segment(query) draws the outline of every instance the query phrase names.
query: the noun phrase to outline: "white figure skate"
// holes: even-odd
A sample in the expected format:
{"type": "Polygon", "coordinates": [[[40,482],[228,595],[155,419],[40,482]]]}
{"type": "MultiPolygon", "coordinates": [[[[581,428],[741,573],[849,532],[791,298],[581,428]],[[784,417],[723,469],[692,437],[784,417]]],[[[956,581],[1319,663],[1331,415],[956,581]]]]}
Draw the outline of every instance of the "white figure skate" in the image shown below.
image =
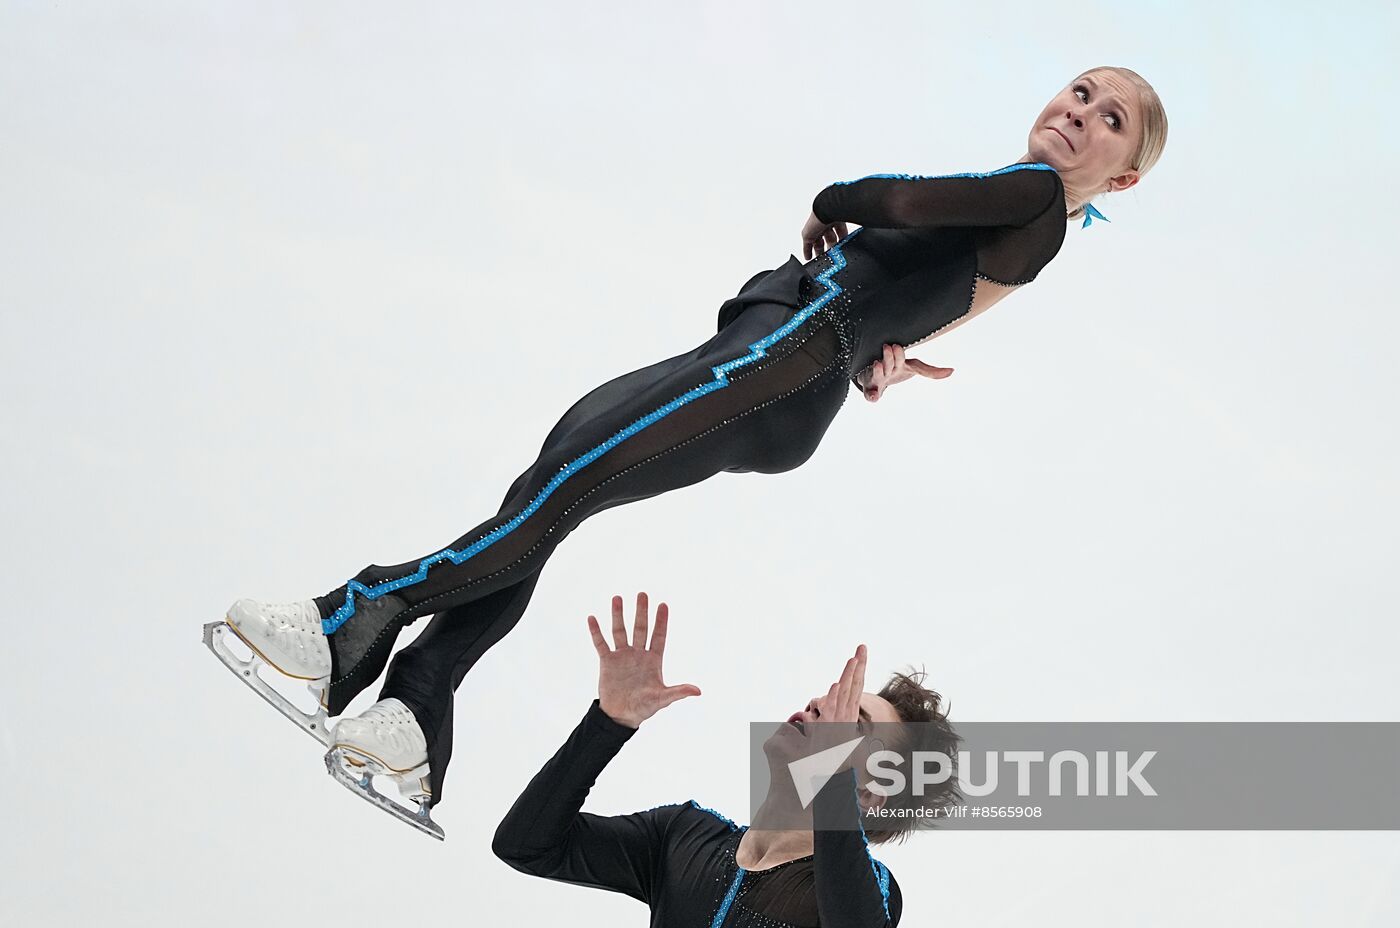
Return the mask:
{"type": "Polygon", "coordinates": [[[390,698],[376,703],[358,717],[342,719],[331,732],[331,750],[324,756],[328,772],[339,782],[376,806],[429,835],[444,841],[444,831],[430,817],[429,769],[426,740],[411,710],[398,699],[390,698]],[[378,792],[373,785],[373,776],[388,776],[396,782],[402,796],[418,805],[416,812],[378,792]]]}
{"type": "Polygon", "coordinates": [[[330,744],[325,699],[331,668],[330,650],[314,600],[288,604],[264,604],[248,599],[240,599],[229,608],[225,620],[206,624],[204,628],[204,643],[233,673],[293,722],[324,745],[330,744]],[[314,712],[303,711],[259,675],[258,668],[265,664],[286,678],[308,681],[308,689],[317,700],[314,712]],[[235,640],[252,652],[246,659],[238,657],[229,646],[235,640]]]}

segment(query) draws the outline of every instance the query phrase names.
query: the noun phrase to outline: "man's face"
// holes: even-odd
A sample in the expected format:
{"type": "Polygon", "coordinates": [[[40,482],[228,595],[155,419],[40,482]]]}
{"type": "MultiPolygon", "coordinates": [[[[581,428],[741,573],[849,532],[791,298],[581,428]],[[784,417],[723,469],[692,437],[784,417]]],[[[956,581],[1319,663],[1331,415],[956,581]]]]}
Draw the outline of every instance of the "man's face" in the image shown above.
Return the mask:
{"type": "MultiPolygon", "coordinates": [[[[820,723],[819,697],[811,698],[804,709],[793,713],[784,725],[765,742],[765,752],[769,755],[770,764],[790,762],[809,753],[808,744],[812,726],[820,723]]],[[[876,723],[898,723],[902,720],[890,702],[874,693],[865,692],[861,694],[857,731],[868,736],[876,723]]],[[[853,755],[861,766],[872,747],[868,741],[853,755]]],[[[882,746],[877,743],[872,749],[877,750],[882,746]]]]}

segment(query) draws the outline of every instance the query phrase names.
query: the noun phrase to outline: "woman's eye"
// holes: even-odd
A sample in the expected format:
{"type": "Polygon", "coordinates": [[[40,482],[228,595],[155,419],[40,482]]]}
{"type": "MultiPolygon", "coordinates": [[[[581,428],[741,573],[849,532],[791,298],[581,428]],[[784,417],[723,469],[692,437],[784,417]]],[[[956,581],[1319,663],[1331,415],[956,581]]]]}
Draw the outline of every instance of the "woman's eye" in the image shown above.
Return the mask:
{"type": "Polygon", "coordinates": [[[1087,92],[1080,86],[1073,87],[1073,92],[1081,97],[1082,102],[1087,102],[1087,92]]]}

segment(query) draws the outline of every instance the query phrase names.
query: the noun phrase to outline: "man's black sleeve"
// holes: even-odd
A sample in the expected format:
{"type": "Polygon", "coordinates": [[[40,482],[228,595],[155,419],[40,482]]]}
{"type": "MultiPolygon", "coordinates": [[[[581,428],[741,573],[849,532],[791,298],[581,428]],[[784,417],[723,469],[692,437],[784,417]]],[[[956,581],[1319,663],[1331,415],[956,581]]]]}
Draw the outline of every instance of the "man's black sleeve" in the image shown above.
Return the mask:
{"type": "Polygon", "coordinates": [[[612,720],[595,700],[565,743],[533,778],[497,828],[492,845],[493,853],[516,869],[537,876],[625,893],[643,902],[650,902],[663,848],[666,826],[682,805],[674,804],[626,815],[602,816],[580,811],[586,797],[601,771],[636,730],[612,720]]]}
{"type": "Polygon", "coordinates": [[[947,226],[1023,226],[1033,221],[1053,205],[1055,196],[1063,197],[1062,188],[1054,169],[1027,167],[983,174],[938,176],[875,174],[853,181],[832,183],[817,194],[811,207],[816,218],[825,223],[844,221],[874,228],[907,229],[947,226]]]}
{"type": "Polygon", "coordinates": [[[902,913],[902,896],[888,868],[870,855],[865,834],[860,826],[861,814],[856,792],[855,771],[848,769],[830,777],[814,799],[814,878],[818,912],[821,928],[895,928],[902,913]]]}

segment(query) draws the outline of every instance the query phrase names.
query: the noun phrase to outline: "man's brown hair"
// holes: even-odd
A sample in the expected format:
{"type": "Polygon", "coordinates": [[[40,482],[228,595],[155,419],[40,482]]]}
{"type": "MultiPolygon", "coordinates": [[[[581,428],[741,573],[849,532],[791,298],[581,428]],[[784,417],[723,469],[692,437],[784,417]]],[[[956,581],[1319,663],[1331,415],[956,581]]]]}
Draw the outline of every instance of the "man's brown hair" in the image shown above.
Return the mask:
{"type": "Polygon", "coordinates": [[[878,828],[863,827],[867,842],[874,844],[904,841],[912,832],[934,827],[943,810],[962,801],[956,774],[957,746],[961,740],[949,722],[940,694],[924,686],[925,671],[910,673],[895,672],[878,694],[892,705],[903,723],[913,723],[903,727],[904,735],[898,743],[886,745],[900,754],[901,760],[893,766],[906,777],[906,789],[885,799],[886,810],[909,809],[905,815],[865,819],[882,824],[878,828]],[[913,783],[913,753],[920,752],[942,752],[955,764],[948,779],[941,783],[923,787],[923,796],[915,795],[908,785],[913,783]]]}

